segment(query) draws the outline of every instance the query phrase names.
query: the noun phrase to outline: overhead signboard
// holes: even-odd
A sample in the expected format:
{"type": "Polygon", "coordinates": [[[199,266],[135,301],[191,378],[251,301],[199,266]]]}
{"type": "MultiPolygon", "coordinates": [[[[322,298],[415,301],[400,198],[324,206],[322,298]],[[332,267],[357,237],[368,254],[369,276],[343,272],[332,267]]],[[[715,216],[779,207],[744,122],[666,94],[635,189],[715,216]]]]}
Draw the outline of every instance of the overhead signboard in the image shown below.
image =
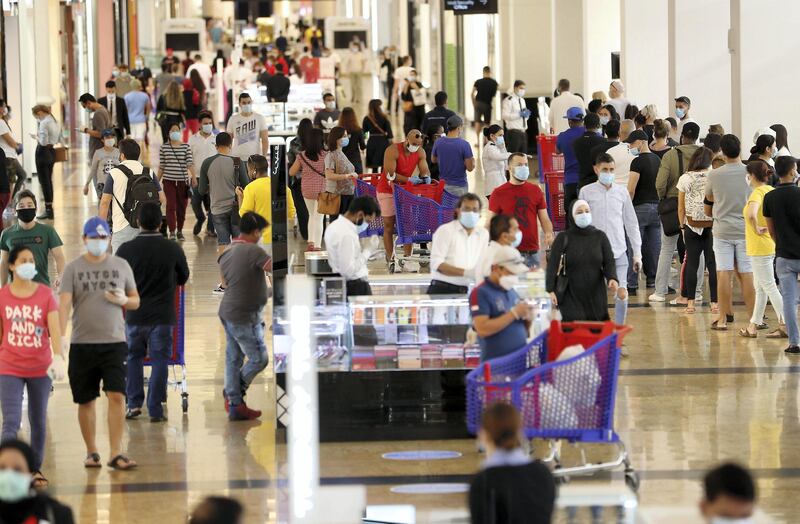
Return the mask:
{"type": "Polygon", "coordinates": [[[496,14],[498,11],[498,0],[445,0],[444,9],[453,11],[457,15],[480,14],[496,14]]]}

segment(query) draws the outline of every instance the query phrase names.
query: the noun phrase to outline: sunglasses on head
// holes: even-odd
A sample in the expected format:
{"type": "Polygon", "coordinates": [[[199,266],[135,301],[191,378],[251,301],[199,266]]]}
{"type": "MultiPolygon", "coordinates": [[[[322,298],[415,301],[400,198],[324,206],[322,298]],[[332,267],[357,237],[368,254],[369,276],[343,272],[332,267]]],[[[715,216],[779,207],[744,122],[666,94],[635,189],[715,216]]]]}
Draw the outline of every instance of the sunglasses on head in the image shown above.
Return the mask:
{"type": "Polygon", "coordinates": [[[411,138],[416,139],[421,139],[422,137],[423,136],[419,133],[413,135],[411,135],[411,138]]]}

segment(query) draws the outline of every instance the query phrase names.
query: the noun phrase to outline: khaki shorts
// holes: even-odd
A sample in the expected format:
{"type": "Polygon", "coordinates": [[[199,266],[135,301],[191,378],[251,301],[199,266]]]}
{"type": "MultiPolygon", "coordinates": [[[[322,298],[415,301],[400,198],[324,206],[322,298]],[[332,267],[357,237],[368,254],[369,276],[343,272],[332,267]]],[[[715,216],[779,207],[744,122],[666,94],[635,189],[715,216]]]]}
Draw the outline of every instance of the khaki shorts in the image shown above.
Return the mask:
{"type": "Polygon", "coordinates": [[[389,193],[377,193],[377,198],[381,212],[381,216],[388,217],[392,217],[396,215],[396,210],[394,201],[393,194],[389,193]]]}

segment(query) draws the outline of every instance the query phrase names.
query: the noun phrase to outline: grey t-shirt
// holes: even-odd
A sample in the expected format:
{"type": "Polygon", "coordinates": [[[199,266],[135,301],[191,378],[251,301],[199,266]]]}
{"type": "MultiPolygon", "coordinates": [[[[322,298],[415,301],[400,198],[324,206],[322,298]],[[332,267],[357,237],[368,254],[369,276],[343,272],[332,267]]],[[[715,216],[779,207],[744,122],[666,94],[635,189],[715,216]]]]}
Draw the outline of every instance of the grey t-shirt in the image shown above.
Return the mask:
{"type": "Polygon", "coordinates": [[[713,237],[728,240],[745,240],[745,226],[743,211],[751,190],[746,181],[746,168],[744,164],[735,163],[733,164],[726,164],[709,172],[705,192],[706,198],[713,197],[714,202],[713,209],[713,237]]]}
{"type": "MultiPolygon", "coordinates": [[[[112,126],[110,114],[108,112],[103,106],[94,111],[91,117],[91,128],[92,130],[101,132],[106,129],[110,129],[112,126]]],[[[90,136],[89,143],[89,158],[92,159],[95,151],[103,147],[103,142],[101,138],[90,136]]]]}
{"type": "Polygon", "coordinates": [[[266,271],[271,269],[271,258],[260,246],[240,240],[234,240],[228,249],[223,252],[218,259],[223,276],[227,286],[219,308],[219,317],[223,320],[233,323],[242,324],[251,324],[262,321],[262,312],[267,300],[266,271]]]}
{"type": "Polygon", "coordinates": [[[116,256],[108,255],[102,262],[94,263],[88,261],[84,255],[67,264],[63,274],[60,293],[72,293],[73,314],[71,343],[84,344],[100,344],[126,342],[125,323],[122,308],[106,300],[104,294],[106,290],[123,289],[126,293],[137,290],[133,273],[127,261],[116,256]]]}
{"type": "Polygon", "coordinates": [[[246,171],[245,163],[240,161],[237,173],[234,157],[221,154],[217,154],[205,160],[201,167],[198,190],[201,195],[209,194],[212,214],[222,215],[230,212],[237,203],[235,190],[237,186],[244,188],[249,181],[246,171]]]}

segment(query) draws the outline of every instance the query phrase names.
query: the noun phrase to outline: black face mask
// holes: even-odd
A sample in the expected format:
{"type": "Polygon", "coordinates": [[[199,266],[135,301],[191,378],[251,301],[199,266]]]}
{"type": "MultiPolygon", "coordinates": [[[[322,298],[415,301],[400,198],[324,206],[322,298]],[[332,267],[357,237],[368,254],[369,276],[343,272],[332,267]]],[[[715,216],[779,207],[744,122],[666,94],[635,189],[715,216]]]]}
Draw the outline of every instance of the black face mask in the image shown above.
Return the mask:
{"type": "Polygon", "coordinates": [[[17,215],[19,220],[25,223],[29,223],[35,219],[36,213],[36,208],[27,208],[25,209],[17,209],[17,215]]]}

